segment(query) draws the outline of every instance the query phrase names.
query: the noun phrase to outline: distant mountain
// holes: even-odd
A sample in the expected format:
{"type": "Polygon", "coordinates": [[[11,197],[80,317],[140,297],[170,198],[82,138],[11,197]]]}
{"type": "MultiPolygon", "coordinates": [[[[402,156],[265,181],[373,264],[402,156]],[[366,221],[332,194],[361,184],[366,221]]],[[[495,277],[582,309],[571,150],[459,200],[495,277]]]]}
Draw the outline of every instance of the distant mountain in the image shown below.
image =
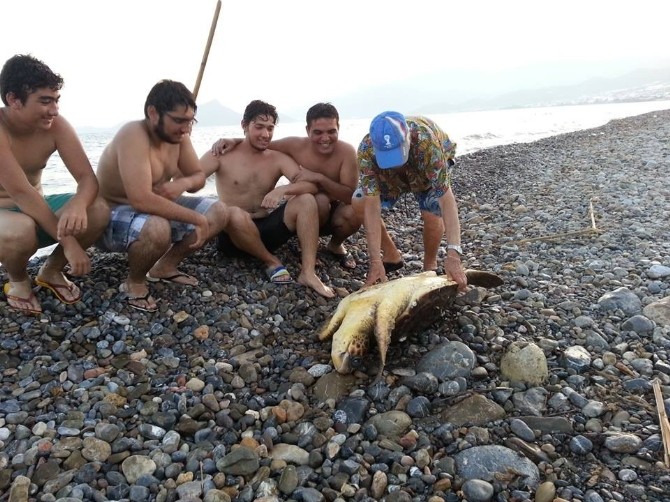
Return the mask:
{"type": "MultiPolygon", "coordinates": [[[[444,71],[390,82],[384,85],[364,88],[334,97],[330,100],[337,108],[342,119],[369,118],[386,109],[395,109],[407,114],[434,114],[515,108],[642,101],[670,100],[670,59],[659,68],[630,70],[631,66],[616,65],[592,67],[585,63],[546,64],[498,71],[466,70],[444,71]]],[[[218,101],[214,100],[198,105],[197,120],[202,126],[239,126],[243,114],[223,105],[218,101]]],[[[301,122],[293,117],[302,117],[313,102],[307,102],[279,114],[282,123],[301,122]]],[[[82,127],[77,131],[104,132],[110,128],[82,127]]]]}
{"type": "MultiPolygon", "coordinates": [[[[197,118],[199,125],[208,126],[239,126],[243,116],[243,114],[235,111],[223,105],[217,100],[213,100],[202,104],[198,104],[197,118]]],[[[291,116],[284,113],[279,113],[279,120],[286,123],[297,121],[291,116]]]]}
{"type": "Polygon", "coordinates": [[[240,124],[242,118],[242,114],[222,105],[222,104],[215,100],[198,105],[197,117],[199,125],[208,126],[215,126],[238,125],[240,124]]]}
{"type": "Polygon", "coordinates": [[[578,84],[527,89],[504,93],[493,97],[483,97],[475,98],[456,104],[451,101],[434,102],[417,108],[417,113],[445,113],[457,111],[468,111],[549,106],[641,101],[664,100],[670,99],[670,68],[651,70],[640,70],[617,77],[605,78],[593,78],[578,84]]]}
{"type": "Polygon", "coordinates": [[[601,72],[605,77],[593,77],[593,71],[573,66],[557,65],[538,66],[501,71],[462,71],[444,72],[392,82],[382,86],[362,89],[333,98],[332,102],[338,109],[342,118],[364,118],[373,116],[385,109],[396,109],[407,114],[460,112],[512,108],[631,101],[642,101],[670,99],[670,64],[663,68],[622,72],[620,68],[613,67],[601,72]]]}

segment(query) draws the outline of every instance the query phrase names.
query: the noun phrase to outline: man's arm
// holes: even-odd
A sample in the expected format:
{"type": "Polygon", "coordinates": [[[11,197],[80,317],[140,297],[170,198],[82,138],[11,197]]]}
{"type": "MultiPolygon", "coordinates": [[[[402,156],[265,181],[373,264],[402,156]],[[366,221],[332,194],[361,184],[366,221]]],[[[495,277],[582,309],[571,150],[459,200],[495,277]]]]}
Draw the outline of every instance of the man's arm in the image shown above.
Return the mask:
{"type": "MultiPolygon", "coordinates": [[[[313,183],[304,182],[292,182],[282,185],[276,187],[267,194],[262,201],[261,206],[268,209],[276,207],[284,200],[288,197],[308,193],[315,194],[319,191],[313,183]]],[[[295,176],[299,169],[298,164],[289,156],[279,152],[274,152],[281,175],[290,180],[295,176]]]]}
{"type": "Polygon", "coordinates": [[[212,151],[208,151],[201,156],[199,160],[201,169],[202,169],[203,173],[206,178],[218,171],[220,165],[219,160],[212,151]]]}
{"type": "Polygon", "coordinates": [[[381,199],[379,195],[369,195],[364,197],[364,224],[368,254],[369,266],[365,284],[368,286],[372,285],[378,281],[385,282],[387,281],[386,273],[384,267],[381,254],[381,228],[382,223],[381,214],[381,199]]]}
{"type": "MultiPolygon", "coordinates": [[[[443,196],[439,198],[439,203],[445,227],[445,232],[447,244],[456,245],[461,245],[461,236],[458,209],[454,194],[450,186],[443,196]]],[[[467,283],[467,279],[462,266],[460,254],[455,249],[447,249],[447,253],[444,262],[445,271],[454,281],[458,283],[460,291],[464,290],[467,283]]]]}
{"type": "Polygon", "coordinates": [[[232,150],[237,145],[243,142],[244,138],[221,138],[212,145],[210,152],[214,157],[219,156],[224,154],[228,151],[232,150]]]}
{"type": "Polygon", "coordinates": [[[172,179],[153,186],[153,191],[158,194],[170,200],[175,200],[185,192],[194,193],[201,189],[205,184],[206,178],[189,137],[185,137],[179,145],[179,157],[177,163],[179,171],[172,179]]]}
{"type": "Polygon", "coordinates": [[[70,266],[72,275],[82,275],[90,272],[90,260],[83,249],[74,236],[61,229],[58,218],[51,210],[38,190],[32,186],[10,148],[9,138],[4,132],[0,132],[0,183],[9,195],[16,206],[25,214],[29,216],[46,232],[62,246],[66,258],[70,266]]]}
{"type": "Polygon", "coordinates": [[[169,220],[175,220],[201,226],[206,219],[198,213],[183,207],[169,199],[154,192],[152,180],[152,167],[150,159],[150,146],[148,138],[143,134],[139,134],[135,128],[126,127],[119,132],[116,143],[119,171],[128,202],[138,212],[159,216],[169,220]]]}
{"type": "Polygon", "coordinates": [[[0,131],[0,184],[9,195],[15,205],[24,213],[36,221],[38,225],[54,239],[59,241],[58,228],[58,221],[56,216],[51,210],[38,190],[32,186],[10,147],[9,139],[4,131],[0,131]]]}
{"type": "Polygon", "coordinates": [[[382,259],[381,250],[382,223],[381,210],[381,194],[377,177],[375,173],[376,163],[374,159],[374,151],[368,134],[361,141],[357,153],[357,163],[360,175],[359,186],[363,193],[363,224],[365,231],[368,254],[369,264],[365,285],[370,286],[378,281],[386,282],[387,278],[382,259]]]}
{"type": "Polygon", "coordinates": [[[86,230],[88,224],[87,217],[87,210],[97,197],[99,188],[97,179],[81,143],[74,129],[63,117],[59,116],[54,122],[52,129],[54,131],[57,151],[66,167],[75,180],[77,185],[76,193],[63,209],[58,220],[58,230],[61,235],[77,235],[86,230]]]}
{"type": "Polygon", "coordinates": [[[280,168],[282,175],[290,181],[290,183],[276,188],[282,190],[284,195],[299,195],[305,193],[317,194],[319,188],[313,183],[306,181],[292,181],[295,179],[301,168],[291,156],[282,153],[278,153],[275,155],[280,156],[280,168]]]}
{"type": "MultiPolygon", "coordinates": [[[[297,147],[301,139],[297,136],[293,136],[271,141],[268,148],[272,150],[279,151],[287,155],[292,156],[291,152],[297,147]]],[[[244,141],[244,138],[219,138],[212,146],[210,152],[214,157],[221,155],[231,150],[244,141]]]]}
{"type": "Polygon", "coordinates": [[[353,146],[339,141],[338,145],[343,151],[342,162],[338,174],[338,179],[332,179],[321,173],[315,172],[302,166],[297,176],[293,181],[308,181],[315,184],[318,188],[320,192],[324,193],[332,200],[338,200],[348,205],[358,182],[358,167],[356,153],[353,146]]]}

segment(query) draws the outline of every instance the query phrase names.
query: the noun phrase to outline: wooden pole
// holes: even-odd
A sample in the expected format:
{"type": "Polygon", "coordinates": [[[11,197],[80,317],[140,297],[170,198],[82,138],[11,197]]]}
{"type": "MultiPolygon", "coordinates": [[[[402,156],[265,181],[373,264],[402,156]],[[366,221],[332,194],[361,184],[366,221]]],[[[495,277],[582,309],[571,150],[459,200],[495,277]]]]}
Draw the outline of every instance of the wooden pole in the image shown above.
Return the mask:
{"type": "Polygon", "coordinates": [[[193,92],[194,98],[198,99],[197,97],[207,61],[210,49],[213,39],[221,7],[221,0],[217,0],[215,11],[210,29],[208,38],[196,81],[193,92]]]}

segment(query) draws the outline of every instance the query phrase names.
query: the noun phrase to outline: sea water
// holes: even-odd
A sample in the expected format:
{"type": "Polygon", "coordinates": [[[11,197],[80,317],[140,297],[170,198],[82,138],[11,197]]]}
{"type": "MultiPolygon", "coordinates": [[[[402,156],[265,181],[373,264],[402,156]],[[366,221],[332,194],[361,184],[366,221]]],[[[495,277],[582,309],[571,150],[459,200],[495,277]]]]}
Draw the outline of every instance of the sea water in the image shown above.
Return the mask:
{"type": "MultiPolygon", "coordinates": [[[[628,117],[652,111],[670,109],[670,100],[642,102],[528,108],[425,115],[436,121],[457,145],[457,156],[490,147],[513,143],[524,143],[551,136],[600,126],[613,119],[628,117]]],[[[49,161],[45,169],[42,180],[45,194],[75,191],[75,183],[56,153],[49,161]]],[[[196,151],[199,156],[208,151],[216,140],[222,137],[239,137],[243,134],[240,126],[197,126],[193,127],[192,140],[196,151]]],[[[116,131],[112,129],[102,132],[80,132],[79,136],[94,169],[103,150],[116,131]]],[[[341,120],[339,138],[356,146],[367,132],[371,118],[341,120]]],[[[274,139],[288,136],[305,136],[305,123],[291,122],[285,123],[280,120],[275,130],[274,139]]],[[[215,194],[214,183],[210,181],[201,192],[211,195],[215,194]]]]}
{"type": "MultiPolygon", "coordinates": [[[[457,156],[495,146],[516,143],[524,143],[555,135],[597,127],[615,119],[638,115],[652,111],[670,109],[670,100],[644,102],[528,108],[426,115],[437,122],[457,145],[457,156]]],[[[45,169],[42,181],[45,194],[75,191],[76,185],[56,153],[50,159],[45,169]]],[[[192,141],[199,156],[208,151],[216,140],[222,137],[239,137],[243,134],[240,126],[213,126],[205,127],[195,125],[192,134],[192,141]]],[[[94,169],[103,150],[116,131],[112,129],[105,131],[78,133],[94,169]]],[[[371,118],[341,121],[339,138],[356,146],[367,132],[371,118]]],[[[305,123],[291,122],[285,123],[280,120],[275,130],[274,138],[305,135],[305,123]]],[[[216,195],[214,182],[211,178],[199,194],[216,195]]],[[[49,253],[53,246],[38,251],[37,256],[49,253]]]]}

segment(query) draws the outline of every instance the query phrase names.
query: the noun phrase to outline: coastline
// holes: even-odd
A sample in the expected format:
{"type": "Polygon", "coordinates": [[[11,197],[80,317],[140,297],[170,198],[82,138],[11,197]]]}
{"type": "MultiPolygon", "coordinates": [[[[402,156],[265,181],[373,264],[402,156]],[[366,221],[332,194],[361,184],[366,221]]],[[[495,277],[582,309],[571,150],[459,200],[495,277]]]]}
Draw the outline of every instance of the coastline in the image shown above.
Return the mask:
{"type": "MultiPolygon", "coordinates": [[[[457,491],[465,492],[469,500],[484,500],[489,490],[506,500],[668,500],[670,476],[662,466],[663,453],[651,382],[658,378],[670,409],[670,117],[669,109],[612,121],[598,128],[477,151],[458,158],[454,186],[461,217],[465,265],[501,274],[506,284],[489,293],[477,290],[458,301],[440,324],[390,348],[384,383],[370,388],[376,369],[376,352],[367,371],[344,377],[330,371],[330,344],[317,341],[316,332],[338,305],[298,286],[269,285],[259,265],[244,261],[221,261],[210,247],[185,260],[183,269],[201,280],[200,288],[152,285],[161,310],[152,317],[126,308],[116,290],[126,271],[124,255],[93,253],[93,273],[79,282],[85,296],[80,304],[64,307],[43,291],[38,293],[46,314],[39,319],[14,315],[0,298],[0,369],[0,492],[19,491],[31,478],[37,501],[71,497],[89,500],[256,500],[373,500],[458,500],[457,491]],[[548,377],[540,384],[515,383],[502,376],[501,358],[516,341],[539,347],[548,364],[548,377]],[[503,447],[528,461],[517,468],[523,475],[491,477],[467,469],[459,459],[480,447],[503,447]],[[450,379],[415,372],[421,361],[456,343],[464,345],[462,357],[473,362],[469,372],[450,379]],[[393,417],[399,430],[389,430],[374,417],[393,417]],[[469,411],[464,404],[475,395],[487,404],[469,411]],[[598,231],[553,239],[549,237],[593,228],[598,231]]],[[[420,219],[411,198],[385,219],[405,258],[404,275],[421,270],[420,219]]],[[[362,287],[366,266],[364,234],[350,237],[349,249],[360,265],[351,273],[322,255],[321,275],[343,295],[362,287]]],[[[298,274],[298,245],[292,242],[277,253],[294,277],[298,274]]],[[[503,450],[479,450],[501,474],[509,466],[503,450]]],[[[33,276],[41,259],[34,259],[29,269],[33,276]]]]}

